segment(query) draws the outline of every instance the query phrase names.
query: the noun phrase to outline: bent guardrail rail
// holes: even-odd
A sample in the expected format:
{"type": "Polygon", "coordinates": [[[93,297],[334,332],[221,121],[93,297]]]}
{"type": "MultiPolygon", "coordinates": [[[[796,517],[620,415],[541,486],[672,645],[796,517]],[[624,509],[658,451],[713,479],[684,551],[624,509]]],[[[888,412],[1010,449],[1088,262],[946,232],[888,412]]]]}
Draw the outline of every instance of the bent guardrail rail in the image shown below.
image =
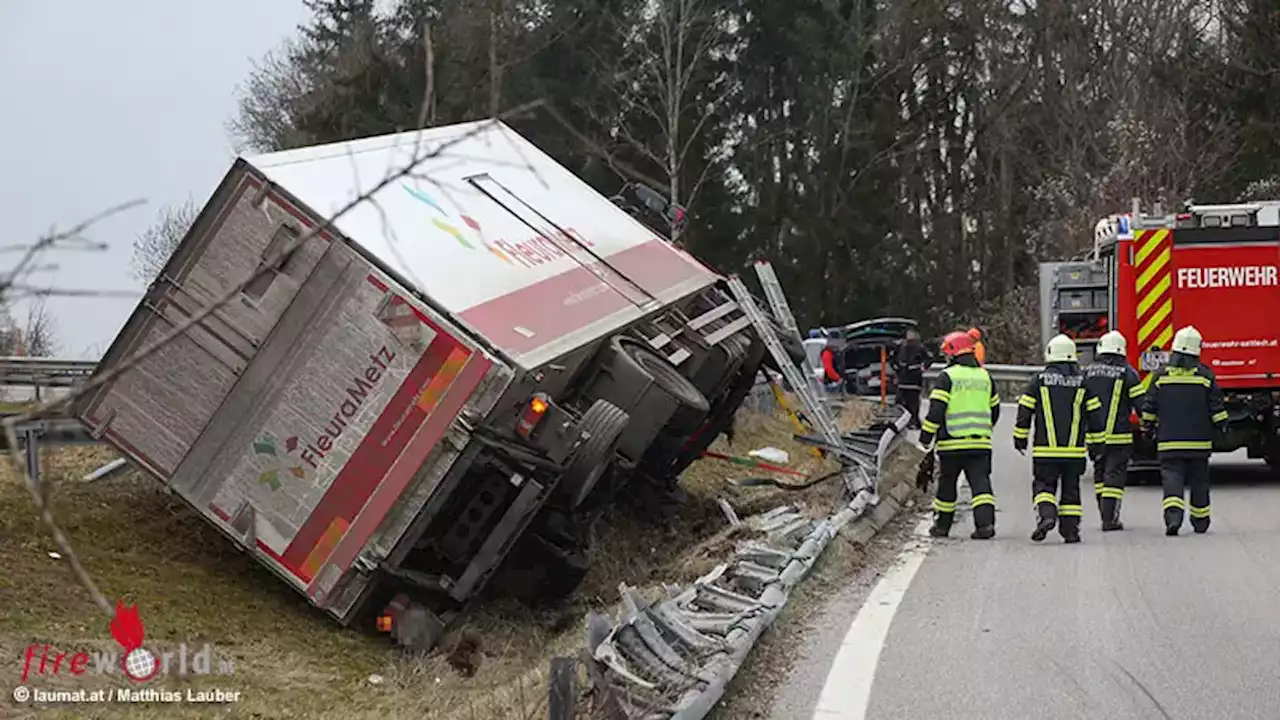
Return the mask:
{"type": "MultiPolygon", "coordinates": [[[[588,669],[594,686],[612,716],[631,719],[698,720],[706,716],[724,694],[726,688],[765,629],[771,625],[788,601],[793,588],[806,577],[819,556],[841,529],[880,502],[874,493],[861,492],[827,519],[813,520],[788,504],[738,522],[755,531],[756,537],[739,542],[732,557],[687,587],[665,585],[660,599],[649,601],[627,585],[621,585],[622,607],[616,624],[601,614],[588,616],[588,669]]],[[[877,482],[885,460],[904,433],[909,414],[899,407],[880,408],[871,429],[845,434],[849,447],[865,456],[877,482]]]]}
{"type": "Polygon", "coordinates": [[[92,375],[97,365],[96,361],[87,361],[17,356],[0,357],[0,386],[22,386],[67,387],[83,381],[92,375]]]}

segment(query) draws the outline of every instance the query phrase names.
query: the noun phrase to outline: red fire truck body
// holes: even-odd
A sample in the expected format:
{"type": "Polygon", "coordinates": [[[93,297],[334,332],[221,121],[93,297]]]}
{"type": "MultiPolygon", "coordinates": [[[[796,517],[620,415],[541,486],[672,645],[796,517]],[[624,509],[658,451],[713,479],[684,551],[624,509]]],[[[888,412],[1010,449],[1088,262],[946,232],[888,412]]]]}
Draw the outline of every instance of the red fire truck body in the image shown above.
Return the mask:
{"type": "MultiPolygon", "coordinates": [[[[1280,258],[1280,223],[1275,222],[1277,203],[1205,206],[1188,205],[1183,213],[1166,216],[1129,215],[1112,224],[1119,232],[1097,244],[1095,257],[1106,265],[1111,282],[1110,326],[1122,332],[1128,341],[1128,360],[1144,377],[1167,362],[1175,330],[1190,324],[1203,336],[1201,360],[1212,369],[1224,391],[1230,418],[1230,431],[1215,441],[1215,450],[1224,453],[1246,448],[1250,458],[1265,458],[1273,467],[1280,464],[1280,279],[1277,268],[1280,258]]],[[[1138,467],[1155,459],[1151,444],[1139,436],[1135,456],[1138,467]]]]}

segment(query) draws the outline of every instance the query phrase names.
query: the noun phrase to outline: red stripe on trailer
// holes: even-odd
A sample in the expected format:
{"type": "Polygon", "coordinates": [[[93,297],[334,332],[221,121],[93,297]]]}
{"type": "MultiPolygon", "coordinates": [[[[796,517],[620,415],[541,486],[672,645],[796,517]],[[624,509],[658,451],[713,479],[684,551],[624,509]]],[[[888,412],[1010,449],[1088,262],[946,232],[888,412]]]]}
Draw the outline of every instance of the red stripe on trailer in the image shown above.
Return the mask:
{"type": "MultiPolygon", "coordinates": [[[[517,356],[532,352],[632,305],[630,301],[612,287],[591,295],[603,282],[587,268],[580,265],[573,269],[468,309],[461,314],[461,318],[495,345],[517,356]]],[[[688,261],[662,240],[654,240],[607,257],[607,262],[649,293],[659,295],[686,282],[699,278],[714,279],[709,271],[688,261]]]]}
{"type": "MultiPolygon", "coordinates": [[[[350,566],[392,507],[399,499],[431,452],[448,430],[452,421],[461,411],[492,365],[486,358],[474,353],[453,381],[443,398],[426,417],[416,434],[389,470],[328,561],[344,571],[350,566]]],[[[313,583],[308,589],[308,595],[319,602],[319,588],[313,583]]]]}
{"type": "Polygon", "coordinates": [[[416,400],[421,391],[439,369],[451,351],[460,345],[452,338],[441,332],[423,354],[306,520],[280,558],[281,563],[306,583],[312,581],[312,575],[305,572],[303,564],[334,518],[342,517],[349,521],[354,519],[368,501],[379,478],[383,478],[427,416],[416,409],[416,400]]]}

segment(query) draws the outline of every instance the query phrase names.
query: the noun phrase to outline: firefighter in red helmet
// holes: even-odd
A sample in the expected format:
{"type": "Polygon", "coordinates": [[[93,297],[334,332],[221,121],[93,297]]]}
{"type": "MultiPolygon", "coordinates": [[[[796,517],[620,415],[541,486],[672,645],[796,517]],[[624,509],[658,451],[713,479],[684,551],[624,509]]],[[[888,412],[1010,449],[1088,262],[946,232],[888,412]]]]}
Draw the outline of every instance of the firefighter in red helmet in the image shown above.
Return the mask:
{"type": "Polygon", "coordinates": [[[927,448],[937,439],[938,484],[934,502],[935,518],[930,533],[933,537],[946,537],[952,527],[957,499],[957,482],[962,471],[972,491],[972,510],[975,529],[970,537],[977,539],[989,539],[995,536],[995,499],[991,485],[992,449],[992,430],[999,417],[999,396],[988,372],[980,366],[975,355],[975,340],[965,332],[953,332],[944,339],[942,350],[948,359],[948,366],[940,373],[930,394],[930,405],[920,433],[920,443],[927,448]]]}

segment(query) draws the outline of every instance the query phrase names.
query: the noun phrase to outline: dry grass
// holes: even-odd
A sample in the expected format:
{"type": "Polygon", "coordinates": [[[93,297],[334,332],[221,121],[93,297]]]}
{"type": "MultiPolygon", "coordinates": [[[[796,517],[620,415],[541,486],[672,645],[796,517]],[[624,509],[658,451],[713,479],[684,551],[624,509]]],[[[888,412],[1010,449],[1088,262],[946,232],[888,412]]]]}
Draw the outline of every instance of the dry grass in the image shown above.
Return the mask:
{"type": "MultiPolygon", "coordinates": [[[[101,447],[45,450],[44,474],[60,481],[54,507],[85,562],[107,596],[138,604],[151,649],[164,652],[180,643],[213,645],[215,658],[234,661],[234,675],[162,679],[147,687],[239,690],[241,700],[234,704],[80,704],[39,710],[40,717],[125,717],[141,713],[165,717],[342,718],[430,717],[459,719],[544,716],[545,674],[549,657],[574,653],[582,646],[581,618],[588,609],[611,609],[619,581],[638,586],[692,579],[722,556],[730,537],[715,497],[727,496],[743,516],[785,501],[811,507],[816,515],[834,507],[839,488],[834,481],[804,493],[729,487],[729,481],[761,472],[709,458],[695,463],[684,476],[690,500],[670,522],[646,525],[620,512],[606,519],[599,546],[604,550],[578,593],[567,603],[555,608],[533,608],[498,599],[480,603],[440,651],[426,658],[404,657],[382,639],[339,630],[287,587],[247,557],[178,500],[134,472],[90,484],[79,478],[115,455],[101,447]],[[449,664],[450,649],[461,641],[475,646],[476,673],[466,678],[449,664]]],[[[107,623],[51,553],[53,546],[6,463],[0,473],[0,671],[16,686],[21,675],[25,650],[33,643],[69,652],[117,649],[107,623]]],[[[789,451],[792,467],[816,469],[817,461],[791,439],[792,428],[785,418],[743,414],[732,448],[721,439],[713,449],[743,456],[751,449],[771,445],[789,451]]],[[[126,685],[119,675],[98,676],[93,669],[80,677],[32,677],[28,684],[45,689],[108,688],[126,685]]],[[[855,404],[842,420],[847,427],[865,421],[866,406],[855,404]]],[[[13,706],[6,690],[0,716],[20,715],[30,708],[13,706]]]]}

